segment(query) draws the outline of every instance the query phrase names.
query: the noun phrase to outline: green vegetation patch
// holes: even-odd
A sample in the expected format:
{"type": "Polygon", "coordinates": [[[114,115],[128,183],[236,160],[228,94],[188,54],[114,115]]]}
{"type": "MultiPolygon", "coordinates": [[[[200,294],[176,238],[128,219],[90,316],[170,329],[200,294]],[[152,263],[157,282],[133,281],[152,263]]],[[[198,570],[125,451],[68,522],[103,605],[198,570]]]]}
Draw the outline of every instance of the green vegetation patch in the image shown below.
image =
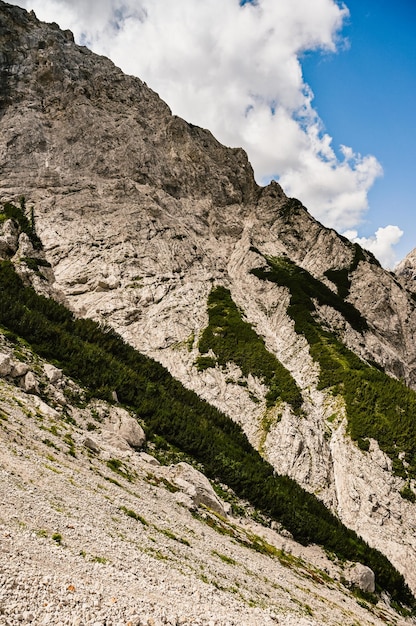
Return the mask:
{"type": "Polygon", "coordinates": [[[218,552],[214,550],[212,550],[211,553],[212,554],[218,557],[225,563],[233,566],[237,565],[237,562],[232,558],[228,556],[218,552]]]}
{"type": "Polygon", "coordinates": [[[403,498],[408,500],[413,503],[416,502],[416,495],[409,485],[405,485],[400,491],[400,494],[403,498]]]}
{"type": "Polygon", "coordinates": [[[344,299],[348,297],[351,285],[351,274],[357,269],[359,262],[367,260],[362,248],[357,244],[352,244],[354,249],[354,256],[349,266],[344,268],[327,270],[324,274],[336,285],[339,296],[344,299]]]}
{"type": "Polygon", "coordinates": [[[140,522],[142,525],[147,526],[148,524],[144,517],[134,511],[130,509],[128,509],[124,506],[123,506],[119,509],[123,512],[129,517],[130,517],[135,520],[140,522]]]}
{"type": "Polygon", "coordinates": [[[62,535],[60,533],[55,532],[52,536],[52,540],[56,542],[59,545],[63,544],[62,543],[62,535]]]}
{"type": "Polygon", "coordinates": [[[155,527],[158,531],[166,536],[171,539],[180,543],[185,546],[190,547],[190,544],[188,540],[184,538],[178,536],[168,529],[164,529],[155,527]]]}
{"type": "Polygon", "coordinates": [[[27,266],[30,269],[42,277],[43,277],[41,273],[40,272],[40,267],[51,267],[50,263],[47,261],[43,259],[36,258],[30,257],[23,257],[22,260],[27,266]]]}
{"type": "Polygon", "coordinates": [[[131,482],[133,481],[133,476],[128,470],[124,463],[120,460],[115,458],[110,458],[106,463],[107,467],[124,478],[131,482]]]}
{"type": "Polygon", "coordinates": [[[268,280],[289,288],[291,295],[288,313],[295,323],[295,331],[305,337],[309,344],[311,357],[320,365],[319,389],[331,388],[334,393],[341,394],[345,400],[349,433],[362,450],[369,450],[369,437],[377,440],[381,449],[392,459],[394,472],[402,476],[416,477],[416,471],[416,394],[401,382],[391,378],[378,369],[361,360],[330,333],[324,330],[317,319],[314,298],[321,304],[326,304],[336,309],[358,330],[365,330],[366,324],[357,310],[351,305],[343,300],[305,270],[297,266],[287,258],[267,258],[267,267],[252,270],[253,274],[262,279],[268,280]]]}
{"type": "Polygon", "coordinates": [[[269,389],[266,396],[267,406],[272,406],[279,401],[284,401],[291,405],[295,412],[299,413],[302,403],[302,397],[298,386],[290,373],[275,356],[266,349],[265,342],[255,331],[251,325],[243,319],[242,312],[233,301],[229,290],[221,286],[214,287],[208,297],[208,307],[209,321],[199,341],[199,350],[202,356],[197,358],[197,365],[200,370],[213,366],[217,364],[224,368],[230,361],[240,367],[242,374],[246,377],[250,374],[259,378],[269,389]],[[211,350],[215,354],[215,358],[206,355],[211,350]]]}
{"type": "Polygon", "coordinates": [[[282,286],[286,286],[291,291],[291,300],[288,312],[297,324],[297,331],[304,333],[304,325],[309,321],[316,309],[313,300],[317,301],[319,305],[327,305],[338,311],[349,323],[354,329],[361,333],[369,328],[367,323],[358,310],[350,303],[344,301],[342,297],[332,291],[320,281],[312,276],[308,271],[298,266],[287,257],[271,258],[266,259],[267,267],[254,269],[250,271],[259,278],[270,280],[282,286]]]}

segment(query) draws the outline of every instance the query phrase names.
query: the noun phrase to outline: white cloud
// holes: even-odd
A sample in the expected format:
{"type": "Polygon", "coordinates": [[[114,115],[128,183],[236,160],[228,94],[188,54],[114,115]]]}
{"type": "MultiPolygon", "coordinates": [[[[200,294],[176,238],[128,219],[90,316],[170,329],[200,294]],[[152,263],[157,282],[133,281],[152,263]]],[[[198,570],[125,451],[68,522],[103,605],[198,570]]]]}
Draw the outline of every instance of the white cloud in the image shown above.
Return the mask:
{"type": "Polygon", "coordinates": [[[376,158],[355,153],[351,147],[341,146],[339,157],[313,106],[313,92],[303,80],[300,56],[307,50],[319,49],[325,53],[336,51],[348,9],[334,0],[260,0],[240,6],[238,0],[118,0],[20,0],[15,3],[34,10],[40,19],[57,21],[61,26],[73,30],[76,40],[109,57],[125,71],[143,79],[168,102],[174,113],[193,123],[209,128],[220,141],[228,145],[244,147],[247,151],[258,181],[263,184],[275,176],[288,194],[299,198],[316,218],[326,225],[339,229],[358,227],[368,207],[367,193],[382,170],[376,158]]]}
{"type": "Polygon", "coordinates": [[[363,157],[359,154],[354,154],[350,148],[343,150],[344,158],[338,160],[331,147],[328,135],[320,136],[312,125],[307,132],[306,141],[308,142],[307,149],[300,154],[295,167],[285,169],[280,178],[280,182],[288,195],[298,196],[310,210],[312,214],[328,226],[338,229],[349,228],[359,224],[368,206],[367,192],[378,176],[382,175],[382,169],[375,156],[367,156],[363,157]]]}
{"type": "Polygon", "coordinates": [[[378,228],[374,236],[368,237],[358,237],[358,234],[356,230],[348,230],[343,233],[345,236],[355,243],[357,243],[362,247],[372,252],[384,267],[393,269],[397,261],[393,246],[397,244],[403,235],[403,231],[398,227],[394,225],[388,225],[388,226],[378,228]]]}

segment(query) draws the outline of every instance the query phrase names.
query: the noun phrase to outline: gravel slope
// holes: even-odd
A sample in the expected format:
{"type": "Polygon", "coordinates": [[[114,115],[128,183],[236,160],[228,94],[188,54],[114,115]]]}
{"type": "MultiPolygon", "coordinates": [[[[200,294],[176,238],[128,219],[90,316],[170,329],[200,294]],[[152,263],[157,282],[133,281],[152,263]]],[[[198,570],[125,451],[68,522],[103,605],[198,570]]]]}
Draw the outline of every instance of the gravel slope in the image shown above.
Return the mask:
{"type": "Polygon", "coordinates": [[[202,506],[197,509],[189,496],[174,486],[173,467],[160,465],[151,455],[135,451],[106,429],[116,408],[102,403],[82,403],[83,391],[21,347],[13,346],[0,335],[0,352],[10,358],[15,372],[29,370],[34,376],[0,376],[0,625],[28,624],[118,626],[162,625],[239,626],[280,624],[286,626],[409,624],[381,602],[376,607],[356,598],[339,580],[348,574],[315,547],[301,547],[285,535],[254,522],[251,517],[220,516],[202,506]],[[84,445],[88,437],[96,443],[97,453],[84,445]]]}

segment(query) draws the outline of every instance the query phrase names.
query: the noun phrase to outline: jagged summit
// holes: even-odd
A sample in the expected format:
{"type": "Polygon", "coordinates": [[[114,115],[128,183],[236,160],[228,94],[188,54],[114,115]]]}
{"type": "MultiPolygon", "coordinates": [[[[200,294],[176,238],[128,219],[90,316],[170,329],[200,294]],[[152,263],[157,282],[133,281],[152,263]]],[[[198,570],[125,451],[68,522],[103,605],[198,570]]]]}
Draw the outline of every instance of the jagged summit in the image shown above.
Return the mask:
{"type": "Polygon", "coordinates": [[[166,366],[174,377],[241,425],[251,444],[282,474],[289,475],[318,497],[349,527],[386,555],[416,591],[414,510],[416,440],[412,416],[416,378],[416,308],[413,296],[394,275],[383,270],[373,256],[317,222],[298,200],[288,198],[276,181],[260,189],[243,150],[224,147],[210,133],[172,115],[167,105],[139,79],[124,75],[111,61],[75,44],[70,33],[38,21],[34,15],[0,1],[0,201],[19,204],[21,197],[42,244],[47,273],[28,249],[23,253],[21,234],[11,232],[13,220],[4,208],[0,222],[0,252],[4,260],[12,261],[22,277],[66,303],[78,316],[92,318],[113,327],[129,344],[166,366]]]}
{"type": "Polygon", "coordinates": [[[9,167],[30,156],[25,178],[33,177],[31,187],[59,188],[85,187],[90,176],[95,181],[129,181],[130,185],[126,192],[135,195],[135,186],[150,186],[159,188],[174,198],[208,197],[219,206],[244,202],[255,196],[257,189],[247,157],[241,149],[225,149],[209,132],[189,124],[172,114],[168,106],[138,78],[126,76],[109,60],[91,53],[87,48],[75,45],[71,33],[60,31],[57,25],[44,25],[34,15],[2,3],[2,114],[10,126],[2,166],[10,178],[9,188],[22,175],[19,169],[9,167]],[[17,117],[21,106],[31,104],[23,119],[17,117]],[[11,151],[16,157],[10,159],[11,151]]]}

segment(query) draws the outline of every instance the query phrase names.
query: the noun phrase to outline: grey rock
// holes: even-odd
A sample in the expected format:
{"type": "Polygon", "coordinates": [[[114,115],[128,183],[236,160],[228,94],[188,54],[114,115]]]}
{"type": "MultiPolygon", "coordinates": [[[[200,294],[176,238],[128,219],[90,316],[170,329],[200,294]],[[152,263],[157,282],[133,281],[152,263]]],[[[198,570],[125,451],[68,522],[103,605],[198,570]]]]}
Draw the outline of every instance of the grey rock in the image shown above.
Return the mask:
{"type": "Polygon", "coordinates": [[[131,448],[124,438],[120,436],[114,432],[107,430],[103,429],[100,438],[104,446],[108,449],[113,449],[119,452],[127,453],[131,452],[131,448]]]}
{"type": "Polygon", "coordinates": [[[50,382],[50,383],[54,384],[60,380],[62,379],[63,375],[62,370],[56,367],[51,364],[45,363],[43,367],[45,373],[50,382]]]}
{"type": "Polygon", "coordinates": [[[20,385],[25,392],[29,393],[38,394],[39,392],[39,386],[35,376],[32,371],[28,371],[24,377],[20,382],[20,385]]]}
{"type": "Polygon", "coordinates": [[[352,566],[348,572],[348,577],[350,582],[361,590],[365,592],[374,593],[375,589],[375,576],[373,570],[366,566],[360,563],[357,563],[352,566]]]}
{"type": "Polygon", "coordinates": [[[83,443],[85,447],[92,451],[93,453],[98,454],[100,451],[100,447],[96,441],[90,437],[87,437],[84,441],[83,443]]]}
{"type": "Polygon", "coordinates": [[[35,250],[31,241],[28,236],[25,232],[20,232],[18,240],[18,247],[16,251],[15,256],[19,257],[28,258],[33,258],[38,256],[38,254],[35,250]]]}
{"type": "Polygon", "coordinates": [[[0,258],[5,259],[9,258],[14,255],[16,251],[18,246],[18,242],[19,230],[13,220],[7,220],[2,224],[0,226],[0,258]]]}
{"type": "Polygon", "coordinates": [[[138,456],[140,460],[144,461],[147,464],[155,466],[160,466],[160,462],[153,456],[145,452],[140,452],[138,456]]]}
{"type": "Polygon", "coordinates": [[[178,504],[191,511],[193,511],[197,510],[197,506],[192,498],[192,497],[181,491],[179,491],[174,494],[174,498],[177,503],[178,504]]]}
{"type": "Polygon", "coordinates": [[[111,411],[108,421],[105,428],[116,435],[127,443],[131,448],[138,449],[142,448],[146,440],[146,437],[144,431],[135,418],[134,418],[124,409],[114,407],[111,411]]]}
{"type": "Polygon", "coordinates": [[[11,374],[13,366],[12,365],[10,355],[9,355],[5,353],[0,353],[0,376],[7,376],[11,374]]]}
{"type": "Polygon", "coordinates": [[[200,472],[185,462],[181,462],[172,467],[170,471],[170,475],[173,482],[186,494],[191,498],[194,504],[198,506],[202,504],[223,516],[226,517],[226,513],[223,504],[216,495],[208,479],[200,472]]]}
{"type": "Polygon", "coordinates": [[[33,402],[34,404],[42,415],[47,417],[54,421],[59,420],[60,418],[60,413],[55,409],[45,402],[37,396],[33,396],[33,402]]]}
{"type": "Polygon", "coordinates": [[[224,502],[222,503],[224,511],[226,516],[228,516],[232,514],[232,505],[228,502],[224,502]]]}
{"type": "Polygon", "coordinates": [[[99,292],[112,290],[117,288],[119,285],[119,281],[115,276],[104,279],[97,280],[97,284],[95,288],[95,291],[99,292]]]}
{"type": "Polygon", "coordinates": [[[416,247],[401,261],[397,265],[395,269],[396,274],[407,288],[413,292],[416,292],[416,247]]]}
{"type": "Polygon", "coordinates": [[[11,375],[15,378],[19,378],[24,376],[29,372],[30,366],[26,363],[19,361],[14,361],[13,364],[11,375]]]}

